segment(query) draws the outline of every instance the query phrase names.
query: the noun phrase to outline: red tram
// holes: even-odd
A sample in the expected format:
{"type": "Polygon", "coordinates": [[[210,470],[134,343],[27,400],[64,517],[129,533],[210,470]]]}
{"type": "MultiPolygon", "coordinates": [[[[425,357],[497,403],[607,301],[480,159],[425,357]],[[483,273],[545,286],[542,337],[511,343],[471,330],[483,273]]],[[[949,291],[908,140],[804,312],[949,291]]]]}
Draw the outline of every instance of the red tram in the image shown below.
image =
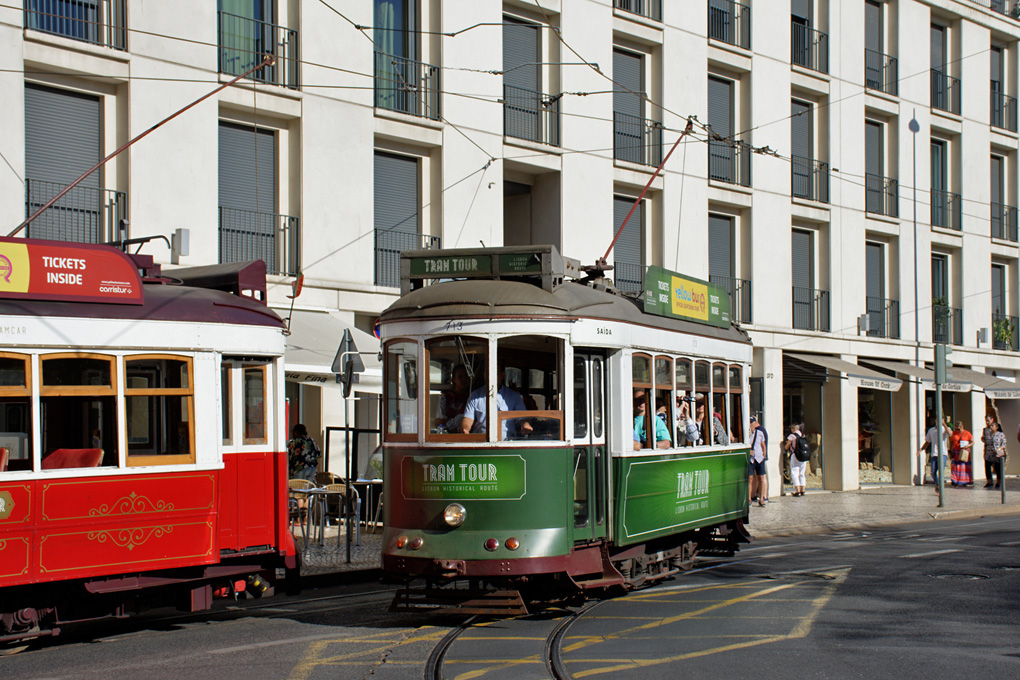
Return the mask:
{"type": "Polygon", "coordinates": [[[57,634],[65,623],[125,614],[138,595],[172,590],[181,608],[192,611],[210,607],[215,587],[259,576],[272,579],[279,567],[295,573],[299,563],[288,520],[282,360],[285,344],[282,321],[266,305],[265,265],[261,262],[180,269],[165,277],[150,256],[129,255],[110,247],[0,237],[0,646],[36,636],[57,634]]]}

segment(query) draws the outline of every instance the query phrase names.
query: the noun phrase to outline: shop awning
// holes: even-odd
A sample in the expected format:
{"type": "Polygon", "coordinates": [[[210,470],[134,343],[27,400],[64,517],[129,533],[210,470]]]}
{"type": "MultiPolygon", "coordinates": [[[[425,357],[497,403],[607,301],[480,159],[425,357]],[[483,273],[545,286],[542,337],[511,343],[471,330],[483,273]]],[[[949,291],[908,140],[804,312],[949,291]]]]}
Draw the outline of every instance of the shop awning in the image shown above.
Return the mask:
{"type": "Polygon", "coordinates": [[[902,384],[901,380],[835,357],[820,355],[792,353],[786,353],[792,358],[817,365],[835,373],[845,375],[849,383],[858,387],[877,389],[885,391],[897,391],[902,384]]]}
{"type": "Polygon", "coordinates": [[[977,388],[981,389],[987,397],[994,399],[1020,399],[1020,385],[1011,381],[998,378],[994,376],[967,368],[955,366],[950,366],[947,371],[953,380],[962,380],[970,382],[977,388]]]}
{"type": "MultiPolygon", "coordinates": [[[[871,366],[893,371],[900,375],[919,383],[921,388],[927,390],[935,390],[935,376],[933,370],[903,362],[883,360],[862,357],[858,360],[871,366]]],[[[968,381],[958,378],[943,384],[942,389],[946,391],[959,392],[966,392],[971,390],[972,384],[968,381]]]]}
{"type": "MultiPolygon", "coordinates": [[[[325,386],[337,384],[331,367],[345,329],[349,329],[360,352],[371,352],[361,356],[366,368],[365,372],[361,374],[353,390],[365,392],[381,393],[382,383],[381,364],[378,358],[380,343],[377,338],[326,312],[294,311],[290,316],[290,335],[287,339],[287,346],[284,357],[286,378],[292,381],[325,386]]],[[[277,314],[286,319],[290,311],[277,309],[277,314]]]]}

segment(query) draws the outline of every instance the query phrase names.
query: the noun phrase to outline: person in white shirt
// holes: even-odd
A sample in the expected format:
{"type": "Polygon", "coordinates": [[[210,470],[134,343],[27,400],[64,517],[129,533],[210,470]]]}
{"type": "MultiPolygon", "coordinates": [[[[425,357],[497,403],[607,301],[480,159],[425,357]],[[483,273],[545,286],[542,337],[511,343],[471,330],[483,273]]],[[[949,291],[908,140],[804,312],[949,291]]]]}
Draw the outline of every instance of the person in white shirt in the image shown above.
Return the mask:
{"type": "Polygon", "coordinates": [[[753,415],[750,419],[751,438],[749,491],[751,495],[750,501],[752,504],[756,498],[762,508],[768,501],[768,495],[766,482],[767,434],[756,418],[753,415]]]}
{"type": "Polygon", "coordinates": [[[809,460],[799,460],[795,454],[798,443],[800,439],[805,439],[802,433],[803,423],[795,423],[791,425],[791,432],[784,444],[784,448],[788,452],[790,459],[791,480],[795,488],[793,496],[804,496],[806,488],[806,467],[809,460]]]}
{"type": "MultiPolygon", "coordinates": [[[[918,452],[919,456],[923,451],[928,451],[930,467],[930,472],[937,494],[940,476],[940,467],[938,437],[936,426],[933,421],[926,434],[925,440],[918,452]]],[[[951,429],[943,422],[941,430],[942,450],[948,453],[948,438],[951,433],[951,429]]]]}

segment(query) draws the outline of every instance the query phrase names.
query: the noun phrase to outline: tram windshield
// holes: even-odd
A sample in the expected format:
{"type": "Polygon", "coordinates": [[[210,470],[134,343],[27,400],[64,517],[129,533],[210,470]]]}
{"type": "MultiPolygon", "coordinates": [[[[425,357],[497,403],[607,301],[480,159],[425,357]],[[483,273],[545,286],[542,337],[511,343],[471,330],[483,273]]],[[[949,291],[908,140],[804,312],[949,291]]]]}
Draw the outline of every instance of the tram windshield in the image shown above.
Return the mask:
{"type": "Polygon", "coordinates": [[[503,396],[503,403],[496,402],[499,408],[500,440],[560,440],[564,439],[561,371],[563,340],[545,336],[516,336],[500,339],[497,344],[497,360],[499,368],[497,394],[503,396]]]}

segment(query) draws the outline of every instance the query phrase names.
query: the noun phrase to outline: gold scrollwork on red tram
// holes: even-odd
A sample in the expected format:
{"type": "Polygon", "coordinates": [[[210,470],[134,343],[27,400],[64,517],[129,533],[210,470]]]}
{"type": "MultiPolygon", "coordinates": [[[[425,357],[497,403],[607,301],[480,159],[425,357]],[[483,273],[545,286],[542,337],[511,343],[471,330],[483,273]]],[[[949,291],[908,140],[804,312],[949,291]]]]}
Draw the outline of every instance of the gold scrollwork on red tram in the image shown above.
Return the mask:
{"type": "Polygon", "coordinates": [[[175,508],[174,504],[163,500],[153,501],[147,497],[131,492],[128,496],[124,496],[111,504],[102,504],[97,508],[89,509],[89,517],[95,517],[135,514],[153,512],[172,512],[175,508]]]}
{"type": "Polygon", "coordinates": [[[165,535],[173,532],[173,526],[157,527],[107,530],[90,532],[87,534],[89,540],[104,543],[108,541],[119,547],[131,550],[146,543],[152,538],[161,538],[165,535]]]}

